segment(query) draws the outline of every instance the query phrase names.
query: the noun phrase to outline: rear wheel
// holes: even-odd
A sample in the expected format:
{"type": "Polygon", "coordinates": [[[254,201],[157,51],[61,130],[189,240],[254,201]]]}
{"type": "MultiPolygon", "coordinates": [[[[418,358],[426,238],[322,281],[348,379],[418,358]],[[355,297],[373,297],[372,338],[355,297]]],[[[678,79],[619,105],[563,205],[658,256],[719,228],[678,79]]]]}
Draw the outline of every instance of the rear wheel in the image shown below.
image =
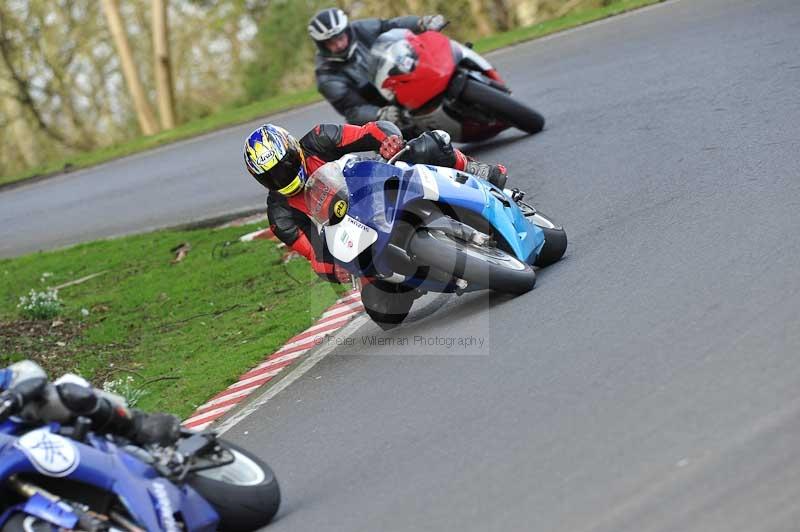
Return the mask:
{"type": "Polygon", "coordinates": [[[266,525],[277,512],[280,502],[280,490],[274,473],[266,463],[243,449],[228,442],[219,442],[234,455],[234,461],[227,465],[197,472],[189,478],[188,483],[215,508],[220,517],[220,529],[226,531],[250,531],[266,525]]]}
{"type": "Polygon", "coordinates": [[[521,294],[529,291],[535,286],[536,274],[530,265],[503,251],[494,247],[470,243],[458,240],[442,231],[422,228],[415,233],[408,245],[409,250],[419,265],[431,266],[452,276],[496,291],[513,294],[521,294]]]}
{"type": "Polygon", "coordinates": [[[545,120],[541,114],[516,100],[506,93],[473,79],[467,79],[460,97],[466,102],[478,106],[494,117],[530,134],[538,133],[544,128],[545,120]]]}

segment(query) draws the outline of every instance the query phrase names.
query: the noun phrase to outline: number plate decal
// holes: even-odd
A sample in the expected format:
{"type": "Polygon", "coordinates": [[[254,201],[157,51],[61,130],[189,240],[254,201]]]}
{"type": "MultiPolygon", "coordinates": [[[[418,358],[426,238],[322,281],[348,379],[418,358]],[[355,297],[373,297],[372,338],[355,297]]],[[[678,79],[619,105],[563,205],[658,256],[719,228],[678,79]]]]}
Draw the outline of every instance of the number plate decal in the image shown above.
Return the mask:
{"type": "Polygon", "coordinates": [[[326,226],[324,229],[327,247],[334,257],[343,262],[351,262],[362,252],[377,241],[378,235],[376,231],[351,217],[346,215],[341,222],[333,226],[326,226]]]}

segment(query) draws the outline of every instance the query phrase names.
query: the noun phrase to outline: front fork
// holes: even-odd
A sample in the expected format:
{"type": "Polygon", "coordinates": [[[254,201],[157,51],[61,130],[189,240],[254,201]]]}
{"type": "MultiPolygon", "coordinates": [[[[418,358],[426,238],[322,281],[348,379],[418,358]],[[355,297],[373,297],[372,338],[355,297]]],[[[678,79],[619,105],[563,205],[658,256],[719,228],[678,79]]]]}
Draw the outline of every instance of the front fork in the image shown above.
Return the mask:
{"type": "Polygon", "coordinates": [[[100,532],[110,530],[112,521],[116,530],[120,527],[129,532],[145,532],[145,530],[137,526],[124,516],[112,510],[108,516],[103,516],[92,511],[86,506],[65,500],[50,492],[30,482],[21,479],[16,475],[11,475],[8,480],[8,485],[27,501],[20,506],[20,511],[48,522],[58,521],[58,525],[64,527],[64,524],[71,529],[76,526],[81,530],[93,532],[100,532]]]}

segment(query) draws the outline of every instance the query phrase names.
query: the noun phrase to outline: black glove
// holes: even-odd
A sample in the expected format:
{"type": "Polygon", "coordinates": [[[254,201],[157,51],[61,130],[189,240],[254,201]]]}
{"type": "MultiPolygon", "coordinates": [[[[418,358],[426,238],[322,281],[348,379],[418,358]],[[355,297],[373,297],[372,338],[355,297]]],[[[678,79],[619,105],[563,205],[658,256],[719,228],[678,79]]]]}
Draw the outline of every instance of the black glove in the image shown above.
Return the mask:
{"type": "Polygon", "coordinates": [[[35,376],[24,380],[15,384],[12,388],[4,391],[0,394],[0,421],[4,420],[8,417],[21,411],[26,404],[39,398],[43,393],[47,384],[47,378],[43,376],[35,376]]]}
{"type": "Polygon", "coordinates": [[[415,138],[407,142],[408,151],[400,157],[400,160],[414,164],[428,164],[439,166],[451,167],[455,164],[456,156],[448,135],[445,131],[436,130],[434,131],[426,132],[415,138]]]}
{"type": "Polygon", "coordinates": [[[137,443],[141,445],[151,444],[170,445],[177,441],[180,436],[180,421],[175,415],[164,413],[145,413],[134,409],[134,430],[131,438],[137,443]]]}
{"type": "Polygon", "coordinates": [[[178,418],[170,414],[160,413],[153,413],[149,414],[137,409],[128,408],[120,404],[112,403],[107,397],[97,397],[96,406],[89,416],[93,423],[94,430],[98,432],[119,435],[131,440],[140,445],[155,444],[168,445],[177,441],[180,435],[180,422],[178,418]]]}
{"type": "Polygon", "coordinates": [[[449,24],[443,15],[439,14],[435,14],[433,15],[427,15],[420,17],[418,26],[420,32],[429,31],[440,31],[449,24]]]}
{"type": "Polygon", "coordinates": [[[397,106],[393,105],[387,105],[387,106],[380,108],[377,114],[376,120],[381,120],[388,121],[395,124],[399,123],[403,118],[403,109],[397,106]]]}

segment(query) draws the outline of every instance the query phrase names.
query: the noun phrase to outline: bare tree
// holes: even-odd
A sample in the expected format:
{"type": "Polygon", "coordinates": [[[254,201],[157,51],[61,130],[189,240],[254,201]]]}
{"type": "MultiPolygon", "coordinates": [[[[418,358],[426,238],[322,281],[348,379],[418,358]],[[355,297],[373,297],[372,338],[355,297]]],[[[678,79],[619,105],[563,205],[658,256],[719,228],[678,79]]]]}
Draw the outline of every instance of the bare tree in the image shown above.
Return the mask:
{"type": "Polygon", "coordinates": [[[493,30],[488,20],[490,20],[487,9],[482,0],[469,0],[470,11],[473,19],[475,22],[477,31],[481,35],[488,35],[493,30]]]}
{"type": "Polygon", "coordinates": [[[531,26],[536,20],[539,12],[540,0],[510,0],[509,3],[508,10],[513,16],[515,25],[520,26],[531,26]]]}
{"type": "Polygon", "coordinates": [[[14,57],[18,52],[17,48],[9,35],[9,24],[5,14],[0,8],[0,68],[4,69],[9,85],[9,94],[16,99],[20,106],[25,109],[26,113],[39,129],[47,133],[49,138],[65,146],[76,147],[63,133],[45,120],[44,114],[33,96],[31,80],[20,70],[15,67],[14,57]]]}
{"type": "Polygon", "coordinates": [[[167,0],[152,0],[153,21],[154,55],[155,76],[157,88],[159,113],[162,127],[169,130],[175,126],[174,99],[169,48],[168,29],[167,0]]]}
{"type": "Polygon", "coordinates": [[[158,126],[153,112],[147,99],[138,74],[122,20],[115,0],[101,0],[111,33],[114,39],[119,56],[123,73],[135,106],[137,116],[142,132],[146,135],[151,135],[158,132],[158,126]]]}
{"type": "Polygon", "coordinates": [[[10,131],[17,152],[27,166],[35,166],[41,162],[40,153],[36,146],[34,134],[25,116],[24,108],[15,96],[15,86],[8,78],[6,73],[0,70],[0,98],[5,116],[6,124],[10,131]]]}

